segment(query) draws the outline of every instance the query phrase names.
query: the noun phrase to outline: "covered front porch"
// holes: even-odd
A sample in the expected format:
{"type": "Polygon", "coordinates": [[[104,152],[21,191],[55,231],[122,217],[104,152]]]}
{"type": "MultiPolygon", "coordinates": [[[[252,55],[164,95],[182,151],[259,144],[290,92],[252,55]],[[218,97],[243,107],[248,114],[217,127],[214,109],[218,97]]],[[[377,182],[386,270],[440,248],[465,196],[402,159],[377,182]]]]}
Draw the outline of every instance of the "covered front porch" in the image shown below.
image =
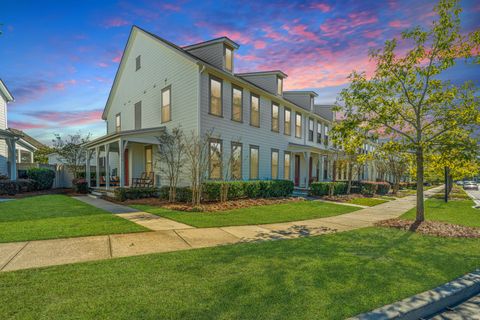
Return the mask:
{"type": "Polygon", "coordinates": [[[154,160],[158,142],[157,136],[165,128],[161,127],[120,132],[104,136],[94,140],[86,144],[86,179],[89,187],[92,188],[110,190],[119,187],[129,187],[133,185],[143,178],[148,177],[152,177],[152,186],[158,184],[158,178],[155,174],[154,165],[154,160]]]}
{"type": "Polygon", "coordinates": [[[6,173],[10,180],[17,180],[17,168],[16,163],[17,165],[16,153],[17,155],[16,144],[20,137],[20,136],[8,130],[0,129],[0,141],[6,144],[7,153],[6,156],[0,154],[1,159],[0,160],[0,164],[4,164],[5,168],[0,168],[0,174],[6,173]]]}
{"type": "Polygon", "coordinates": [[[291,153],[293,165],[293,180],[296,188],[301,189],[309,189],[311,183],[318,181],[332,181],[332,159],[330,151],[311,146],[290,143],[287,150],[291,153]]]}

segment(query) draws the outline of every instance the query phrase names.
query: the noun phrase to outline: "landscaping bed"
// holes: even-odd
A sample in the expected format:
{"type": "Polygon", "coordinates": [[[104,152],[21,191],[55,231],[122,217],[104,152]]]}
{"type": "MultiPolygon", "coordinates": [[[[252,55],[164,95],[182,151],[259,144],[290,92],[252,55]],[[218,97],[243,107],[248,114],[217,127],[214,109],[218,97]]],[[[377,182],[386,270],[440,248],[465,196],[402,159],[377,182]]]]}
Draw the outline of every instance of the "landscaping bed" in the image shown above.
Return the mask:
{"type": "Polygon", "coordinates": [[[128,206],[135,205],[141,205],[156,206],[171,210],[193,212],[215,212],[236,209],[253,207],[254,206],[262,206],[276,204],[280,204],[292,202],[305,201],[303,198],[296,198],[293,197],[289,198],[271,198],[249,199],[241,199],[222,202],[217,202],[203,203],[199,206],[193,206],[188,203],[168,203],[167,201],[156,198],[148,198],[133,200],[128,200],[120,203],[128,206]]]}
{"type": "Polygon", "coordinates": [[[387,227],[399,229],[418,233],[428,235],[444,237],[463,238],[480,238],[480,228],[463,226],[437,221],[425,221],[418,223],[413,220],[390,219],[376,223],[376,226],[387,227]]]}
{"type": "Polygon", "coordinates": [[[324,196],[319,199],[330,201],[342,203],[347,203],[360,205],[369,207],[388,202],[393,198],[388,199],[384,199],[358,194],[349,194],[347,195],[324,196]]]}

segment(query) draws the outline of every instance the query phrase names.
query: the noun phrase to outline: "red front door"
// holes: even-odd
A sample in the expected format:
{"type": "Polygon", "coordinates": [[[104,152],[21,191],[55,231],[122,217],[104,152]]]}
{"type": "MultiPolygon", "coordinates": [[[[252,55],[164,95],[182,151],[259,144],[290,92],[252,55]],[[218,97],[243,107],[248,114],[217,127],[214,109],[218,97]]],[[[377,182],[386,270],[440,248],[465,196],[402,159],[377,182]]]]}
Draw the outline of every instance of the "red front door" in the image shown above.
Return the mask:
{"type": "Polygon", "coordinates": [[[294,182],[295,186],[299,186],[300,178],[300,157],[299,155],[295,155],[295,171],[294,182]]]}
{"type": "Polygon", "coordinates": [[[125,149],[124,154],[124,182],[125,186],[129,186],[129,164],[128,149],[125,149]]]}

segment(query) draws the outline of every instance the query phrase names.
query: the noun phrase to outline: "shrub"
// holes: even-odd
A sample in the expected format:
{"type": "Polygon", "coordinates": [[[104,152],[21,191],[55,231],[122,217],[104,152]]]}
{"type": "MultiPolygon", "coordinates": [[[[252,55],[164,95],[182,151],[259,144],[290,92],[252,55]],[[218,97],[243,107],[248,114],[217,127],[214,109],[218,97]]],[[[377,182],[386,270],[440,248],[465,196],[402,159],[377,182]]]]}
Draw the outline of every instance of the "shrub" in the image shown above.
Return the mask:
{"type": "Polygon", "coordinates": [[[202,196],[203,200],[208,202],[213,201],[218,201],[220,200],[220,196],[221,188],[222,183],[218,181],[209,181],[211,182],[207,182],[202,185],[202,196]]]}
{"type": "Polygon", "coordinates": [[[228,191],[227,196],[228,200],[238,199],[247,197],[248,198],[259,198],[282,197],[286,197],[292,194],[294,186],[292,181],[286,180],[255,180],[251,181],[227,181],[229,182],[214,181],[206,182],[202,187],[203,195],[203,200],[208,201],[216,201],[220,200],[221,184],[228,184],[228,191]]]}
{"type": "Polygon", "coordinates": [[[145,198],[158,197],[159,195],[159,189],[157,188],[116,188],[114,192],[115,198],[116,200],[120,201],[124,201],[130,199],[138,199],[145,198]]]}
{"type": "MultiPolygon", "coordinates": [[[[191,191],[190,187],[177,187],[176,190],[176,201],[181,202],[190,202],[191,200],[191,191]]],[[[159,188],[158,196],[160,200],[168,200],[169,198],[169,186],[163,186],[159,188]]]]}
{"type": "Polygon", "coordinates": [[[47,190],[52,188],[55,176],[55,172],[49,169],[43,168],[32,168],[27,170],[27,177],[35,181],[37,190],[47,190]]]}
{"type": "Polygon", "coordinates": [[[372,196],[376,194],[383,195],[387,194],[389,192],[390,188],[390,184],[387,182],[380,182],[366,181],[362,181],[361,184],[361,193],[364,195],[370,195],[372,196]]]}
{"type": "Polygon", "coordinates": [[[72,182],[74,186],[75,192],[84,194],[88,193],[88,184],[87,180],[83,179],[73,179],[72,182]]]}
{"type": "Polygon", "coordinates": [[[36,183],[34,180],[28,179],[19,179],[15,181],[3,179],[1,180],[0,181],[0,195],[14,195],[18,193],[35,191],[36,187],[36,183]]]}
{"type": "Polygon", "coordinates": [[[348,186],[347,183],[343,182],[314,182],[310,184],[310,195],[317,196],[324,196],[329,194],[329,190],[332,185],[333,187],[333,194],[336,195],[346,194],[348,186]]]}

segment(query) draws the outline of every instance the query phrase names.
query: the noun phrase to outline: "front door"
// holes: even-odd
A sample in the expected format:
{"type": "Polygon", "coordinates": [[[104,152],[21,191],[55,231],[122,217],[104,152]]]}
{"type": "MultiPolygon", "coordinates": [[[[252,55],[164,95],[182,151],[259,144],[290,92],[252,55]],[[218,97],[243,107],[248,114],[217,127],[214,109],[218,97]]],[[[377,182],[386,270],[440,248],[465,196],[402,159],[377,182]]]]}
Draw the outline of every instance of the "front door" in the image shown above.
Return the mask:
{"type": "Polygon", "coordinates": [[[294,182],[295,186],[299,186],[300,178],[300,157],[299,155],[295,155],[295,171],[294,182]]]}
{"type": "Polygon", "coordinates": [[[313,159],[310,155],[309,160],[309,183],[311,182],[312,178],[312,173],[313,163],[313,159]]]}

